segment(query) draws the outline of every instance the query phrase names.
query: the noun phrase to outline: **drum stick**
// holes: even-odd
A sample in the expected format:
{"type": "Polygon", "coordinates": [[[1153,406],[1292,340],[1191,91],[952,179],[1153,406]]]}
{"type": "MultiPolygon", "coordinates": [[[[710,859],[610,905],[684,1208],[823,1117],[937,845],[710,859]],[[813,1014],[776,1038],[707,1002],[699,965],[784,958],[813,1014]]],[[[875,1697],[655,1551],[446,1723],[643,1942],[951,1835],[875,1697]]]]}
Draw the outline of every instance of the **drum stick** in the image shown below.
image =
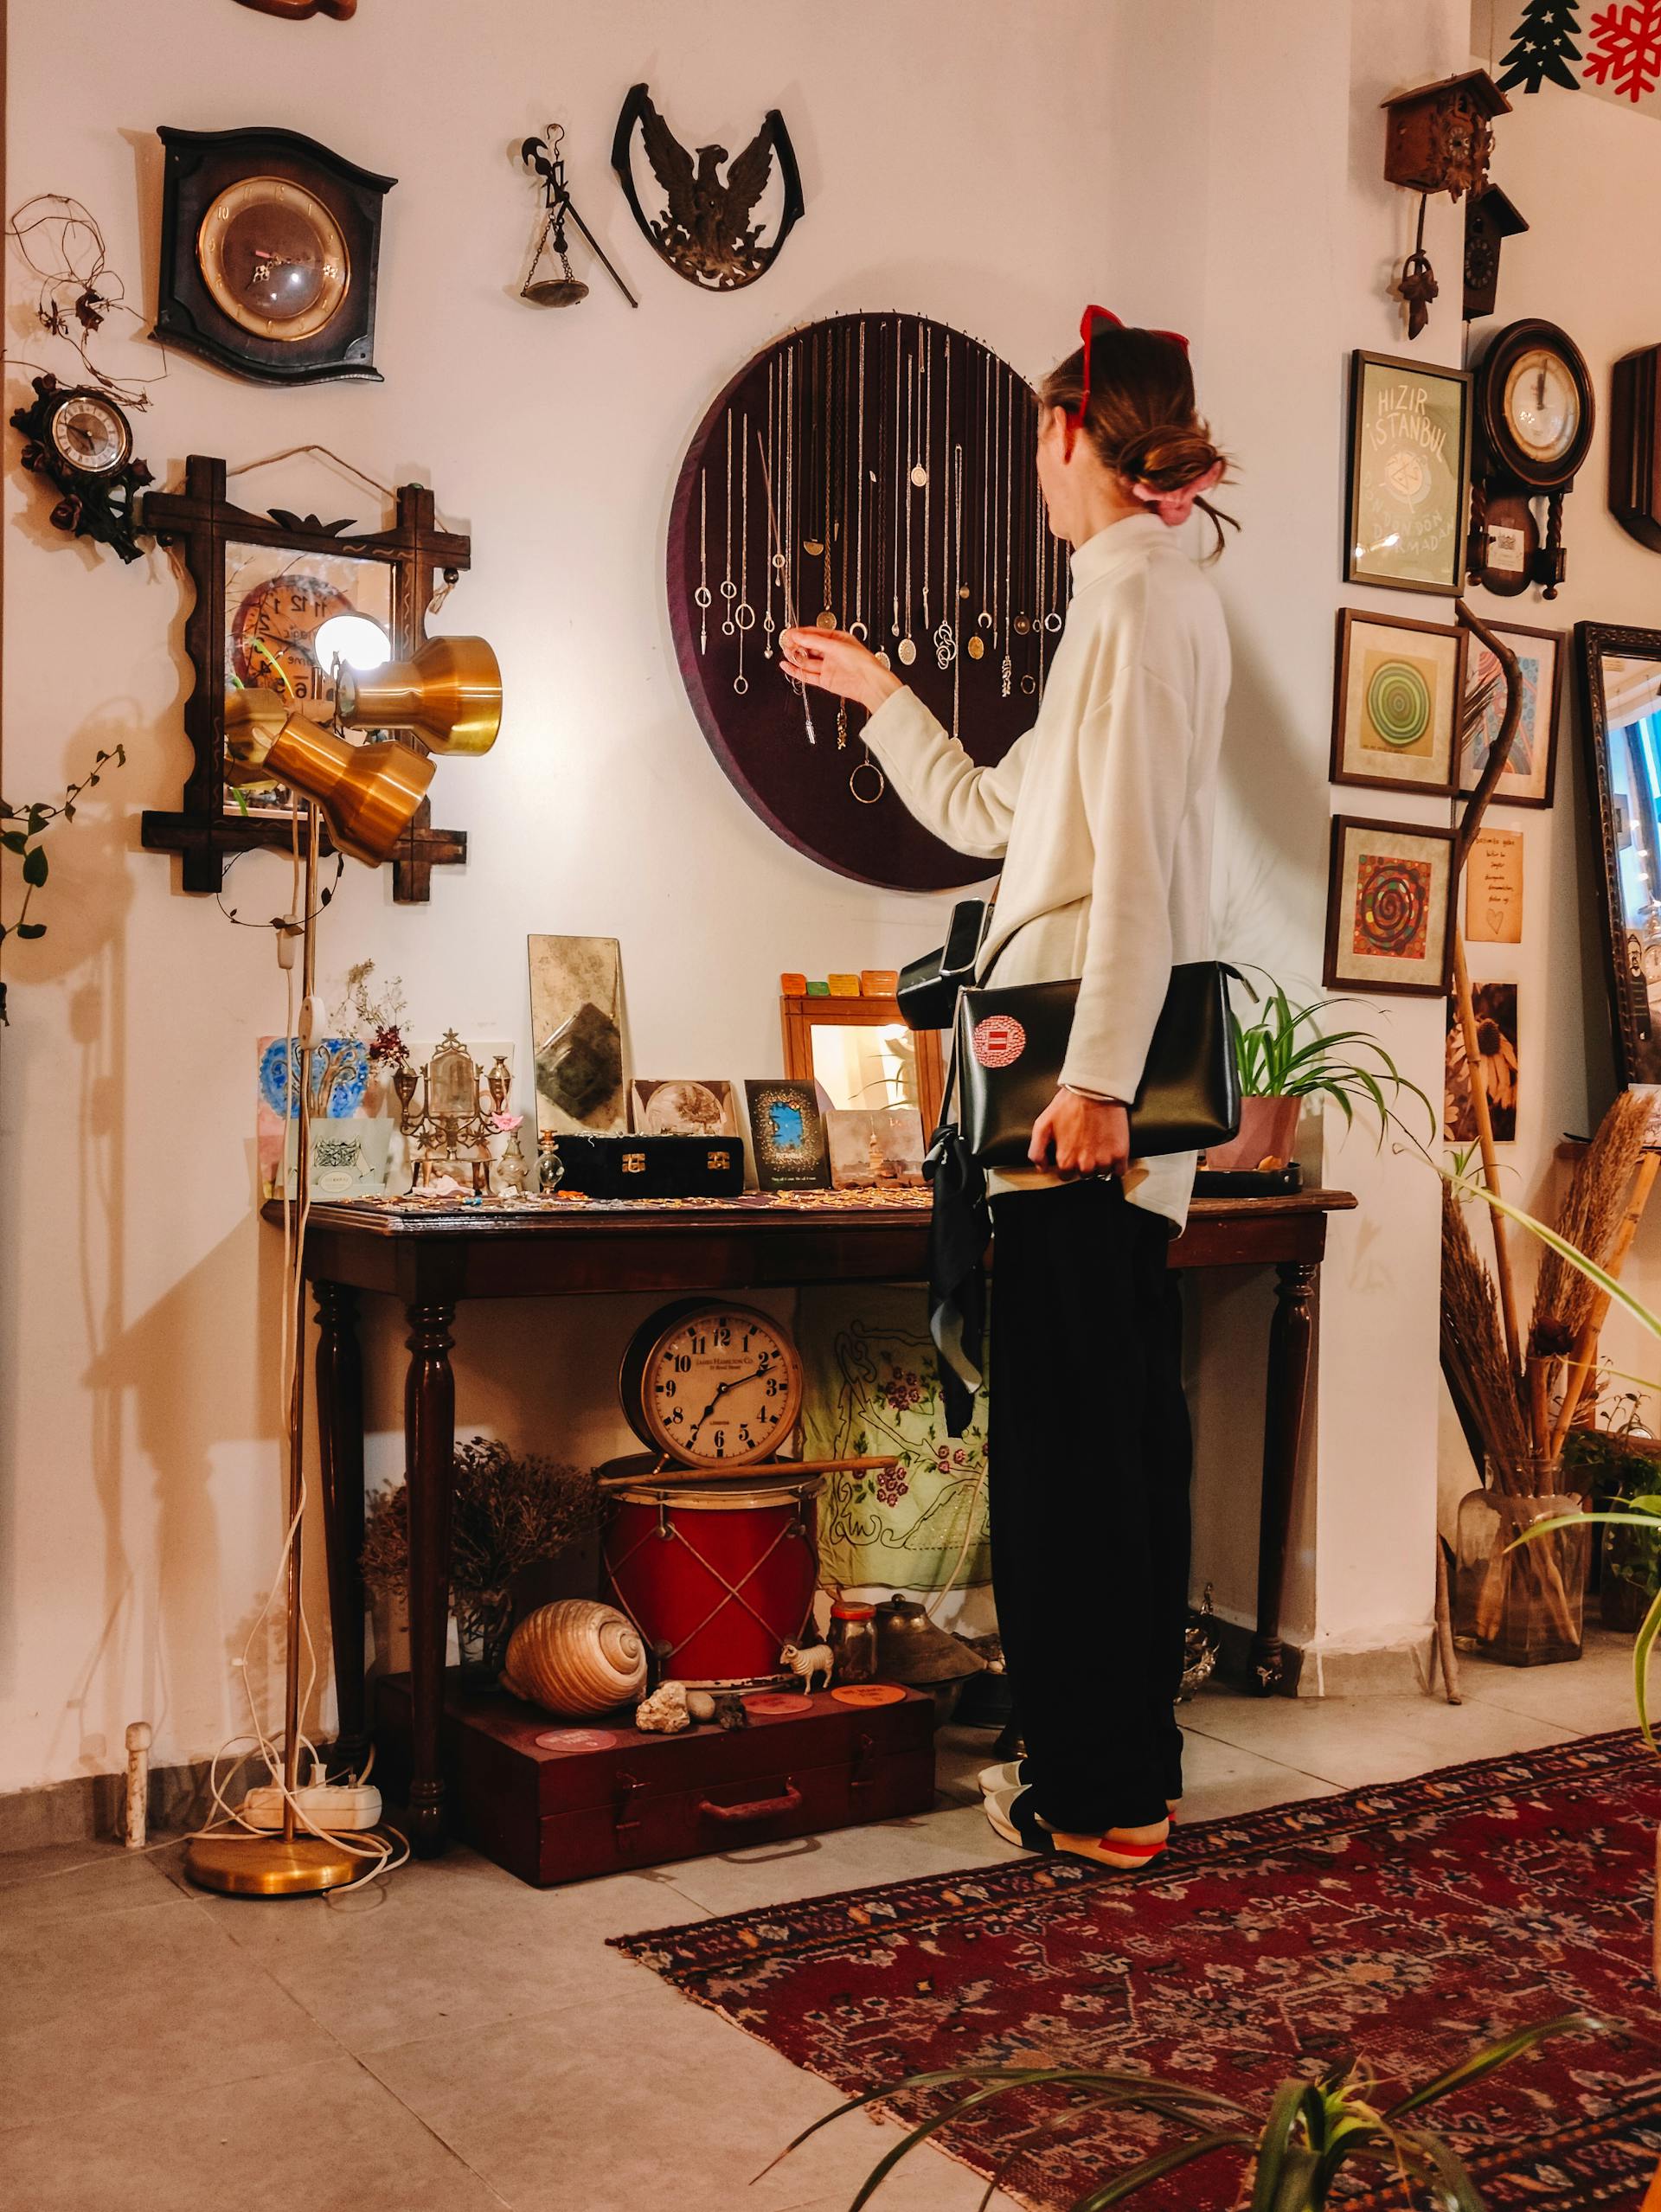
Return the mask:
{"type": "Polygon", "coordinates": [[[898,1455],[874,1455],[805,1460],[782,1460],[708,1465],[693,1468],[673,1466],[657,1471],[638,1467],[600,1478],[603,1484],[659,1484],[669,1481],[692,1484],[712,1478],[721,1481],[781,1476],[808,1476],[838,1471],[864,1471],[894,1468],[899,1464],[898,1455]]]}

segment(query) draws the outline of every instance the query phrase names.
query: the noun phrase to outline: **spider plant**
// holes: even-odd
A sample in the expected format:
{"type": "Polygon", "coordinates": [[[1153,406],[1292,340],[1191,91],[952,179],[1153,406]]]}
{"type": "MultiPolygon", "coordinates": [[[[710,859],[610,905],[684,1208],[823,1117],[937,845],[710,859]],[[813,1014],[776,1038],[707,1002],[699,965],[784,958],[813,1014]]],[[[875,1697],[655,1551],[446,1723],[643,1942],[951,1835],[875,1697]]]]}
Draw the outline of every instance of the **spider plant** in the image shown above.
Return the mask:
{"type": "Polygon", "coordinates": [[[1261,970],[1266,989],[1256,1001],[1257,1016],[1247,1025],[1231,1010],[1230,1023],[1241,1096],[1331,1099],[1351,1126],[1357,1104],[1369,1103],[1378,1116],[1380,1144],[1388,1125],[1404,1127],[1396,1111],[1406,1092],[1425,1109],[1431,1138],[1436,1135],[1436,1113],[1426,1093],[1401,1073],[1392,1055],[1366,1030],[1357,1028],[1325,1032],[1318,1024],[1335,1007],[1363,1003],[1351,998],[1318,999],[1295,1007],[1283,985],[1261,970]]]}
{"type": "Polygon", "coordinates": [[[1314,2080],[1294,2078],[1280,2083],[1262,2115],[1220,2095],[1139,2074],[1083,2068],[953,2069],[922,2073],[850,2100],[804,2131],[791,2150],[848,2113],[907,2093],[978,2085],[911,2131],[880,2159],[853,2198],[850,2212],[861,2212],[904,2157],[933,2135],[1014,2092],[1054,2087],[1072,2093],[1067,2108],[1023,2132],[987,2185],[983,2208],[1036,2138],[1088,2112],[1138,2111],[1171,2120],[1182,2132],[1175,2141],[1106,2177],[1074,2200],[1068,2212],[1101,2212],[1184,2167],[1225,2151],[1243,2154],[1250,2160],[1251,2212],[1322,2212],[1345,2167],[1370,2165],[1422,2192],[1421,2201],[1443,2212],[1480,2212],[1484,2202],[1460,2160],[1443,2138],[1416,2123],[1422,2109],[1507,2065],[1547,2038],[1566,2032],[1606,2034],[1621,2024],[1581,2012],[1568,2012],[1529,2026],[1478,2049],[1417,2088],[1382,2106],[1376,2082],[1363,2067],[1351,2061],[1314,2080]]]}

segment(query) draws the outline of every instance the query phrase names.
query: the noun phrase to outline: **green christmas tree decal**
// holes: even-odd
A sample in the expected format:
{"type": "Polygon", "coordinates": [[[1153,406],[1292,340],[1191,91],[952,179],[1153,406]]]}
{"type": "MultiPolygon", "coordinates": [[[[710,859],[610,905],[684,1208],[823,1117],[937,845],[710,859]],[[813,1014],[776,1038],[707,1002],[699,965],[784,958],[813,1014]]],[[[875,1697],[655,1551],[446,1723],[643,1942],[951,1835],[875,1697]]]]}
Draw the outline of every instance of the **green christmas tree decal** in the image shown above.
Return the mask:
{"type": "Polygon", "coordinates": [[[1579,0],[1529,0],[1513,33],[1514,42],[1501,64],[1505,73],[1497,80],[1501,91],[1520,87],[1528,93],[1537,93],[1547,79],[1568,90],[1581,89],[1575,67],[1581,58],[1581,33],[1578,20],[1579,0]]]}

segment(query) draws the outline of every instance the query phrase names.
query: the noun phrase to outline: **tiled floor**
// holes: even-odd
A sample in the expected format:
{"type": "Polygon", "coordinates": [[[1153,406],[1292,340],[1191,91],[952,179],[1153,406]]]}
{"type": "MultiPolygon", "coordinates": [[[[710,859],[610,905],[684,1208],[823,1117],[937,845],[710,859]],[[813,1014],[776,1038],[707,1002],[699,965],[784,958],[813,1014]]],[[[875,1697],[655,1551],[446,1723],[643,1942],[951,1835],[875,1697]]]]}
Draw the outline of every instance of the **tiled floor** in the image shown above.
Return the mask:
{"type": "MultiPolygon", "coordinates": [[[[751,2185],[791,2138],[835,2101],[824,2085],[605,1947],[609,1934],[1012,1856],[984,1824],[974,1780],[987,1740],[952,1731],[942,1740],[938,1808],[926,1817],[539,1894],[465,1851],[401,1871],[379,1891],[325,1901],[222,1901],[185,1888],[172,1850],[136,1861],[117,1848],[77,1846],[0,1856],[0,2201],[23,2212],[76,2212],[118,2200],[136,2212],[626,2212],[670,2202],[677,2212],[829,2212],[843,2206],[891,2134],[853,2116],[751,2185]]],[[[1466,1663],[1461,1708],[1429,1697],[1264,1702],[1212,1689],[1183,1710],[1190,1741],[1184,1819],[1204,1819],[1627,1724],[1632,1711],[1628,1640],[1600,1636],[1578,1664],[1525,1673],[1466,1663]]],[[[983,2184],[931,2151],[910,2158],[877,2200],[894,2212],[970,2212],[983,2184]]]]}

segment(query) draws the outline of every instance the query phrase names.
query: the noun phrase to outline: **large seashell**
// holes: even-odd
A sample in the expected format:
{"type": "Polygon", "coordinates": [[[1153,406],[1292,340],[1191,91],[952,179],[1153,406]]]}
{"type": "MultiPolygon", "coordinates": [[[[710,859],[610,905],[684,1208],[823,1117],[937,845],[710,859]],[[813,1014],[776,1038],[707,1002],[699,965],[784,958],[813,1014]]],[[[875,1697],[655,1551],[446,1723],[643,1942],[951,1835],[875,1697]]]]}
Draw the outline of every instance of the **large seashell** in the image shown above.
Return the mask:
{"type": "Polygon", "coordinates": [[[638,1698],[647,1683],[648,1663],[645,1644],[629,1619],[616,1608],[591,1600],[567,1600],[545,1605],[527,1616],[513,1631],[501,1680],[510,1693],[562,1717],[576,1719],[600,1715],[638,1698]]]}

